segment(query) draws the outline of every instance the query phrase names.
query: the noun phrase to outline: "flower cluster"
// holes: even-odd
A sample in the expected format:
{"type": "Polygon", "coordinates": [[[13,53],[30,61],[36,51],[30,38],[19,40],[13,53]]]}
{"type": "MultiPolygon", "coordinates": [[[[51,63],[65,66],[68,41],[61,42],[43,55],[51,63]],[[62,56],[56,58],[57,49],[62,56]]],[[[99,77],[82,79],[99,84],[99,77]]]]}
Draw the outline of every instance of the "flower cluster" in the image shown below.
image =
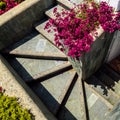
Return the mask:
{"type": "Polygon", "coordinates": [[[0,15],[4,13],[17,5],[23,1],[25,0],[0,0],[0,15]]]}
{"type": "Polygon", "coordinates": [[[48,23],[46,24],[45,29],[47,29],[49,33],[50,31],[51,33],[51,27],[55,32],[55,39],[54,39],[56,44],[61,50],[66,51],[67,49],[67,54],[73,58],[79,58],[82,54],[87,52],[90,51],[91,45],[92,44],[94,40],[93,36],[97,36],[97,32],[96,30],[100,27],[98,26],[102,26],[103,30],[106,32],[112,33],[113,32],[116,30],[120,29],[119,19],[120,17],[120,13],[114,13],[114,9],[105,2],[100,2],[99,4],[95,2],[93,0],[89,2],[88,1],[81,4],[77,5],[72,9],[69,10],[71,11],[66,10],[62,10],[62,12],[58,12],[57,8],[56,7],[53,11],[55,18],[56,19],[50,19],[48,23]]]}

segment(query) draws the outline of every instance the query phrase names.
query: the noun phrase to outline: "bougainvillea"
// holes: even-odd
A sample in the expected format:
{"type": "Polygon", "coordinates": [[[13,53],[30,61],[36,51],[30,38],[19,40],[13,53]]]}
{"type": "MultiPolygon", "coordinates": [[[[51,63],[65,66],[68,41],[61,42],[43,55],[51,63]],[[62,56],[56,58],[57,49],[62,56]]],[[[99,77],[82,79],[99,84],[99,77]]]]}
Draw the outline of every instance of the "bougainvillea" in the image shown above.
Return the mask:
{"type": "Polygon", "coordinates": [[[25,0],[0,0],[0,15],[4,13],[17,5],[23,1],[25,0]]]}
{"type": "Polygon", "coordinates": [[[120,15],[120,13],[114,13],[114,9],[105,2],[103,2],[97,3],[92,0],[87,0],[84,3],[77,5],[73,8],[68,11],[63,9],[61,12],[58,12],[57,8],[56,7],[53,11],[55,18],[56,19],[50,19],[47,23],[45,27],[45,30],[46,28],[48,32],[51,32],[51,30],[54,30],[55,34],[55,43],[61,50],[66,51],[67,49],[67,54],[73,58],[79,58],[82,54],[87,52],[90,51],[91,46],[92,42],[93,44],[94,38],[93,36],[97,36],[97,29],[101,26],[105,32],[113,33],[114,31],[120,29],[119,21],[120,15]]]}

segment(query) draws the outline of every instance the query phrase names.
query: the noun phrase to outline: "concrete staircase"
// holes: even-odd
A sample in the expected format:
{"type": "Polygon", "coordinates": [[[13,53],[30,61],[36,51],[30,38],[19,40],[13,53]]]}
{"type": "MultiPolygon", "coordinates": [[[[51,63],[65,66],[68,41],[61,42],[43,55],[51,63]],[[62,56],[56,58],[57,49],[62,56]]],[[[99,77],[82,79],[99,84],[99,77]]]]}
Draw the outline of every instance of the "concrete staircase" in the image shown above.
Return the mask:
{"type": "MultiPolygon", "coordinates": [[[[111,68],[108,64],[104,65],[101,69],[88,79],[86,81],[82,81],[77,74],[68,60],[66,55],[59,50],[54,44],[54,32],[49,33],[43,28],[48,20],[47,20],[39,24],[35,27],[37,31],[34,31],[28,36],[19,42],[4,50],[3,55],[22,78],[24,81],[35,93],[43,102],[51,112],[55,115],[57,119],[62,120],[105,120],[107,116],[113,108],[118,102],[120,98],[120,75],[111,68]]],[[[55,7],[60,11],[67,8],[68,9],[73,7],[74,5],[67,0],[57,0],[58,4],[53,8],[45,12],[49,19],[55,17],[52,12],[55,7]]],[[[76,0],[77,4],[81,2],[76,0]]]]}

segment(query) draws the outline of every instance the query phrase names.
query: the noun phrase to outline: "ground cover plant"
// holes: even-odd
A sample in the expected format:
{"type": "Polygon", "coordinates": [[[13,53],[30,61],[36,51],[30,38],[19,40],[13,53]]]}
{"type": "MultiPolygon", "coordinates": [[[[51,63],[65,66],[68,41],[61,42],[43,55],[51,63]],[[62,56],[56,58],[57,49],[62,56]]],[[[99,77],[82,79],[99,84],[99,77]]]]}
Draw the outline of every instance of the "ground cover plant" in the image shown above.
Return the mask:
{"type": "Polygon", "coordinates": [[[54,39],[56,46],[57,46],[63,51],[67,51],[67,55],[73,58],[77,58],[78,59],[84,54],[87,52],[89,52],[91,48],[91,46],[98,34],[97,30],[100,28],[101,28],[106,32],[112,33],[117,30],[120,30],[120,23],[119,25],[120,14],[119,12],[117,13],[114,12],[114,8],[108,5],[108,3],[102,1],[98,3],[93,0],[85,0],[85,2],[81,4],[77,5],[73,8],[68,11],[69,10],[62,10],[62,12],[58,12],[57,8],[56,7],[53,11],[54,15],[56,18],[54,19],[50,19],[48,23],[46,24],[45,29],[49,32],[54,31],[55,33],[55,39],[54,39]]]}
{"type": "Polygon", "coordinates": [[[23,1],[25,0],[0,0],[0,15],[1,15],[9,10],[19,4],[23,1]]]}
{"type": "Polygon", "coordinates": [[[15,97],[10,97],[4,94],[3,89],[2,91],[2,87],[0,87],[0,120],[32,120],[32,116],[27,109],[22,108],[22,106],[18,103],[18,99],[15,97]]]}

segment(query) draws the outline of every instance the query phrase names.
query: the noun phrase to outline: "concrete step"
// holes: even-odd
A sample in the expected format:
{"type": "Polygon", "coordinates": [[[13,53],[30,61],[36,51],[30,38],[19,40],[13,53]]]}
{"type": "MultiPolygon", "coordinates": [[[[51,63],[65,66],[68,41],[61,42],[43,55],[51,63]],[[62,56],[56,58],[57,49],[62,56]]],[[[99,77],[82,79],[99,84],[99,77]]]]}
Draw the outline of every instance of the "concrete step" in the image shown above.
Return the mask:
{"type": "Polygon", "coordinates": [[[49,78],[56,76],[61,73],[63,73],[68,70],[72,69],[72,65],[68,62],[66,62],[60,65],[58,65],[45,71],[39,73],[34,75],[34,76],[31,77],[33,78],[29,78],[25,81],[28,82],[32,82],[41,81],[41,82],[49,78]]]}
{"type": "Polygon", "coordinates": [[[65,72],[51,78],[49,78],[42,82],[32,83],[30,86],[33,90],[40,98],[49,109],[54,115],[56,114],[60,106],[60,105],[62,102],[66,93],[68,90],[71,84],[74,79],[76,72],[72,69],[73,70],[69,70],[65,72]]]}
{"type": "Polygon", "coordinates": [[[4,51],[3,54],[8,55],[14,57],[28,58],[35,59],[42,59],[57,60],[62,60],[65,61],[63,60],[68,61],[67,56],[64,55],[66,54],[62,54],[47,52],[38,52],[28,51],[24,50],[26,51],[16,50],[12,50],[14,51],[11,51],[7,52],[9,51],[4,51]]]}
{"type": "Polygon", "coordinates": [[[35,81],[39,79],[40,80],[44,78],[44,79],[51,76],[55,75],[66,70],[67,69],[71,69],[72,67],[70,63],[68,62],[67,58],[64,53],[63,53],[53,45],[41,35],[37,33],[32,33],[32,34],[28,36],[19,42],[11,46],[5,50],[4,51],[4,55],[8,57],[9,59],[9,61],[12,65],[18,72],[21,77],[27,82],[29,82],[35,80],[35,81]],[[33,66],[36,69],[34,70],[33,71],[33,66]],[[19,68],[19,72],[18,70],[19,68]]]}
{"type": "Polygon", "coordinates": [[[70,8],[68,9],[74,8],[75,4],[74,6],[75,3],[76,5],[82,3],[84,1],[82,0],[69,0],[71,1],[67,0],[57,0],[59,4],[61,4],[65,7],[70,8]]]}
{"type": "Polygon", "coordinates": [[[40,58],[44,57],[43,58],[47,57],[51,58],[49,57],[55,58],[55,56],[57,57],[61,57],[65,58],[66,57],[65,54],[58,49],[53,45],[44,37],[40,34],[36,32],[35,32],[31,33],[31,34],[20,41],[12,45],[3,51],[3,53],[5,53],[9,54],[13,56],[26,57],[30,58],[31,57],[35,58],[35,57],[37,58],[42,57],[40,58]]]}
{"type": "Polygon", "coordinates": [[[70,9],[74,7],[74,4],[67,0],[57,0],[58,3],[64,5],[62,6],[66,7],[70,9]]]}
{"type": "Polygon", "coordinates": [[[54,19],[55,17],[53,12],[55,8],[57,8],[57,12],[62,13],[60,12],[66,8],[61,7],[63,6],[58,5],[45,12],[45,14],[49,17],[54,19]]]}
{"type": "Polygon", "coordinates": [[[110,109],[112,105],[113,106],[117,103],[120,98],[116,93],[111,90],[107,89],[107,87],[98,79],[94,76],[90,77],[86,82],[97,92],[102,96],[100,97],[102,97],[108,101],[109,103],[107,104],[111,104],[110,107],[110,109]]]}
{"type": "MultiPolygon", "coordinates": [[[[81,102],[81,96],[80,92],[81,92],[79,84],[79,81],[77,80],[68,98],[68,99],[65,104],[61,110],[58,115],[58,119],[63,120],[84,120],[83,117],[83,112],[84,112],[80,106],[82,106],[83,102],[81,102]]],[[[105,102],[101,100],[101,99],[97,94],[92,91],[94,90],[90,88],[89,85],[83,82],[83,84],[85,91],[85,95],[86,97],[84,103],[85,101],[86,107],[86,111],[88,111],[87,116],[87,120],[89,119],[90,120],[105,120],[106,115],[108,114],[109,108],[105,103],[105,102]]]]}
{"type": "Polygon", "coordinates": [[[40,24],[35,27],[38,32],[39,32],[48,40],[53,44],[55,45],[54,38],[56,37],[54,36],[55,32],[53,31],[52,31],[48,33],[47,30],[44,29],[46,24],[49,20],[45,21],[44,23],[40,24]]]}

